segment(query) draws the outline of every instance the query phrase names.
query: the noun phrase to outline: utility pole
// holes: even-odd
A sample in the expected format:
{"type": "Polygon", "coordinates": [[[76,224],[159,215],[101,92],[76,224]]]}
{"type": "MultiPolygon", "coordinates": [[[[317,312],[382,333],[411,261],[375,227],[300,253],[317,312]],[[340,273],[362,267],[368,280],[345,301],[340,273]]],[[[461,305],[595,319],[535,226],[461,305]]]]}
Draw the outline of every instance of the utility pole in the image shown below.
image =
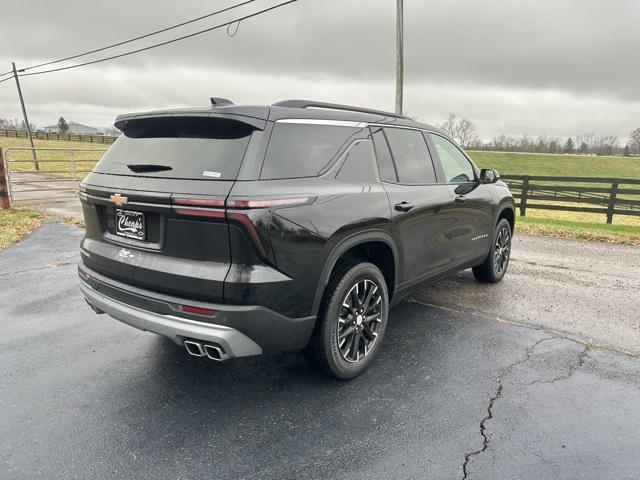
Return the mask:
{"type": "Polygon", "coordinates": [[[36,170],[39,170],[39,165],[37,159],[36,153],[31,130],[26,110],[17,72],[16,67],[14,62],[12,62],[12,67],[17,89],[22,111],[23,115],[24,122],[26,127],[27,134],[31,147],[32,156],[34,165],[36,170]]]}
{"type": "Polygon", "coordinates": [[[396,0],[396,81],[395,104],[395,112],[398,114],[402,114],[403,110],[403,0],[396,0]]]}

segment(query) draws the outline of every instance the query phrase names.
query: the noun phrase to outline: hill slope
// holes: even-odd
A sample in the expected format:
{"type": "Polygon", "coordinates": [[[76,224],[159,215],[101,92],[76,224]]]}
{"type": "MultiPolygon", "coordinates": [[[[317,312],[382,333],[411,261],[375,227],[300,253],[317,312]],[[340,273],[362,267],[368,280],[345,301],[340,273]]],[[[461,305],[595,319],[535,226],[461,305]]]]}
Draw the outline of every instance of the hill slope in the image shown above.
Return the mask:
{"type": "Polygon", "coordinates": [[[595,177],[640,178],[640,158],[636,157],[579,156],[575,155],[497,152],[470,151],[469,154],[480,167],[496,169],[502,175],[541,175],[595,177]]]}

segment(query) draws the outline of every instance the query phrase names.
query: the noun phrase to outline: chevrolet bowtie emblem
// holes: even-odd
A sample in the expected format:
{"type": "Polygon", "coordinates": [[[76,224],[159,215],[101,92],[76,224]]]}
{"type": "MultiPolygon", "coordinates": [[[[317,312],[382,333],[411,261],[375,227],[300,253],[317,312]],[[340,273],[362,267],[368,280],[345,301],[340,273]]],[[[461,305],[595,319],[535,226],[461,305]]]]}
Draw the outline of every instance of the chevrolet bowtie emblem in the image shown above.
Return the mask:
{"type": "Polygon", "coordinates": [[[117,194],[114,194],[109,197],[110,201],[116,205],[116,206],[120,206],[127,203],[129,198],[121,196],[118,192],[117,194]]]}

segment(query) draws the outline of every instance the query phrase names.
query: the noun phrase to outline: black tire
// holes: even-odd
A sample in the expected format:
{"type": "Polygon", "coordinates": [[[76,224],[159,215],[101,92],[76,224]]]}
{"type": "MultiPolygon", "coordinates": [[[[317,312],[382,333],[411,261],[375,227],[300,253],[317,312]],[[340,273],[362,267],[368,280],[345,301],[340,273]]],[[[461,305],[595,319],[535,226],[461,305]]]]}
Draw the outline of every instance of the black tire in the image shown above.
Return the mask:
{"type": "Polygon", "coordinates": [[[387,287],[384,277],[379,269],[371,263],[359,261],[349,261],[336,268],[325,290],[314,332],[304,353],[308,360],[329,375],[341,379],[350,379],[356,377],[369,367],[380,348],[386,328],[389,308],[387,287]]]}
{"type": "Polygon", "coordinates": [[[494,232],[492,238],[491,248],[485,260],[481,265],[477,266],[472,269],[474,275],[477,280],[483,283],[499,283],[506,273],[510,257],[512,232],[508,220],[503,218],[497,224],[494,232]]]}

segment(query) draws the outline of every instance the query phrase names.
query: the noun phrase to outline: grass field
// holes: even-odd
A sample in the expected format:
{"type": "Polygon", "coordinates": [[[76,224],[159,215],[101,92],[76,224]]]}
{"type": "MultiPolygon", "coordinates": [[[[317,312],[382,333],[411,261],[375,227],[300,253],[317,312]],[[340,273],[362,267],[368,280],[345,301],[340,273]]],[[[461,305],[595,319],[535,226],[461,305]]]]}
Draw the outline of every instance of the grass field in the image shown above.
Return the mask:
{"type": "MultiPolygon", "coordinates": [[[[10,161],[10,169],[17,171],[33,171],[32,155],[30,151],[6,150],[12,147],[29,147],[28,139],[0,137],[0,146],[5,153],[5,157],[10,161]],[[21,160],[14,164],[13,160],[21,160]]],[[[43,150],[37,152],[38,160],[42,161],[39,165],[41,171],[51,171],[56,176],[65,178],[70,177],[71,164],[64,161],[70,159],[70,152],[63,150],[43,150]]],[[[105,150],[108,146],[103,144],[50,140],[34,140],[36,148],[44,148],[63,149],[67,148],[105,150]]],[[[84,176],[92,168],[102,155],[102,151],[91,152],[87,151],[74,153],[78,175],[84,176]]]]}
{"type": "Polygon", "coordinates": [[[29,210],[15,209],[4,210],[0,209],[0,250],[7,248],[41,226],[45,218],[43,214],[29,210]]]}
{"type": "Polygon", "coordinates": [[[470,155],[479,166],[485,168],[494,168],[502,175],[526,175],[537,176],[541,175],[554,176],[635,178],[640,180],[640,158],[636,157],[579,156],[575,155],[496,152],[470,151],[470,155]]]}

